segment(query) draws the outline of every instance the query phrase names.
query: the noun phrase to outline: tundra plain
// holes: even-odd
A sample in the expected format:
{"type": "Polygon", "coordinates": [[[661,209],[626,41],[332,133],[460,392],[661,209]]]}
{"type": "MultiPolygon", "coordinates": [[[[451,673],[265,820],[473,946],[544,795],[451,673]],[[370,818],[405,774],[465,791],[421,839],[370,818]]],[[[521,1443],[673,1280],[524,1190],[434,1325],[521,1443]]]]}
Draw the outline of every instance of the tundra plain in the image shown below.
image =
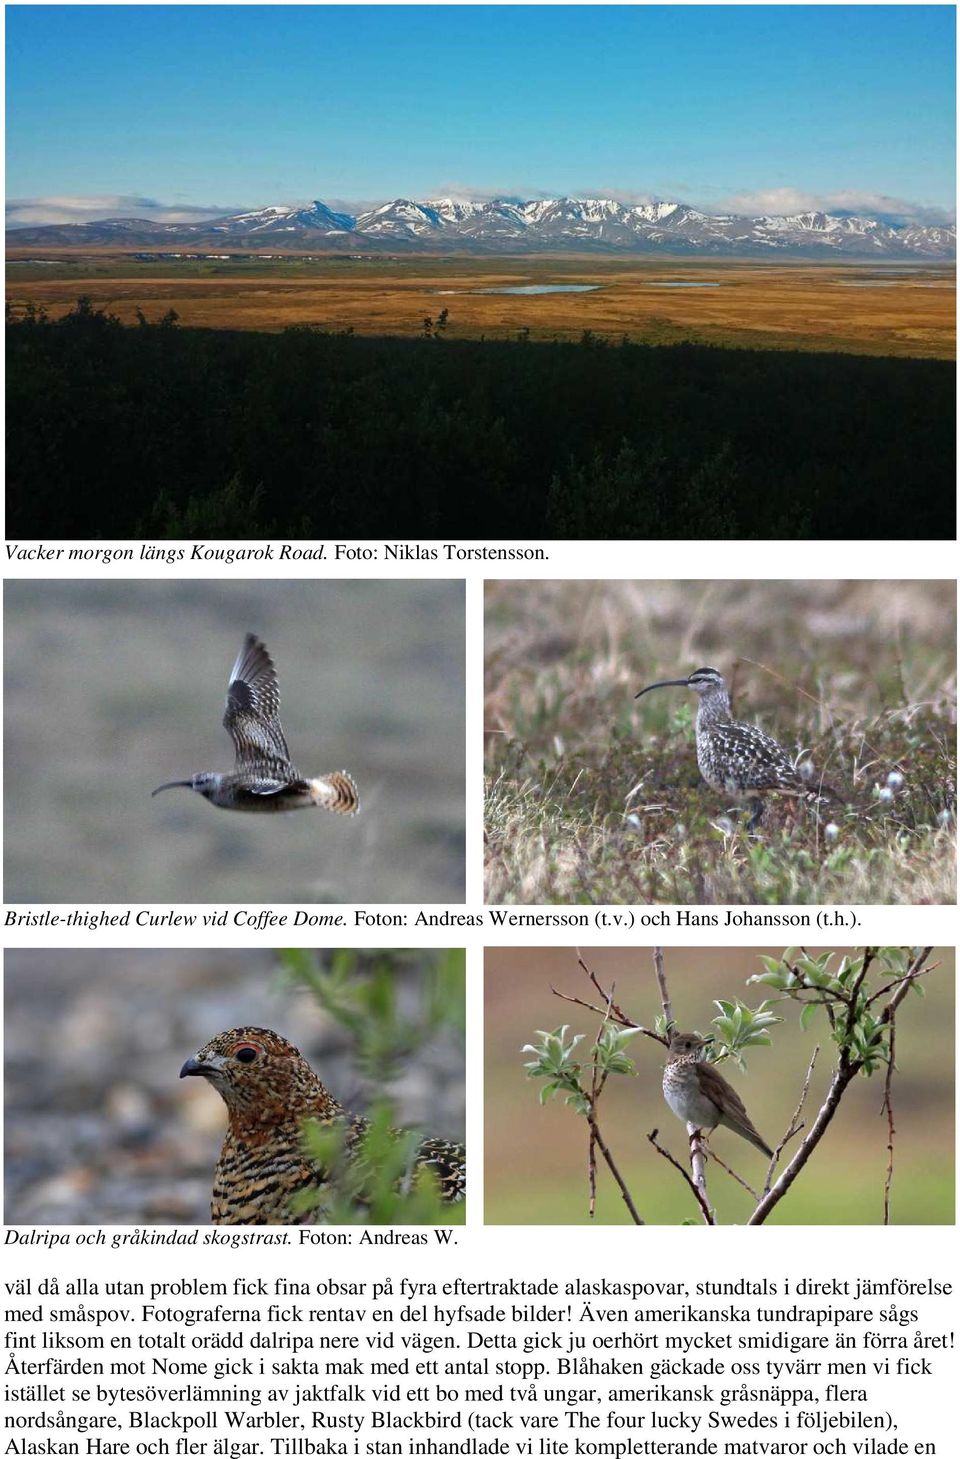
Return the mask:
{"type": "Polygon", "coordinates": [[[8,250],[7,301],[14,319],[32,305],[59,319],[83,296],[127,325],[136,323],[139,310],[151,323],[174,310],[181,327],[277,331],[300,324],[331,332],[414,337],[436,331],[437,317],[445,310],[444,337],[569,341],[590,333],[600,339],[650,344],[691,343],[948,359],[956,357],[955,267],[889,263],[644,258],[628,260],[579,255],[504,258],[363,256],[233,255],[223,258],[125,254],[112,250],[58,250],[47,255],[15,247],[8,250]],[[481,291],[553,284],[592,286],[590,292],[523,295],[481,291]]]}

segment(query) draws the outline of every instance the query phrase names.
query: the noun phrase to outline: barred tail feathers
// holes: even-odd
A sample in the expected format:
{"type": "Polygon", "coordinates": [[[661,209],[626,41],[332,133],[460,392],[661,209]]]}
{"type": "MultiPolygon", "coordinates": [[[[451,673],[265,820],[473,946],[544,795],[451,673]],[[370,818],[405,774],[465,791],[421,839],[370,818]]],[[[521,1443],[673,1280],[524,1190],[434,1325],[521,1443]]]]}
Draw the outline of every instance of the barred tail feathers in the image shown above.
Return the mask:
{"type": "Polygon", "coordinates": [[[337,771],[322,777],[313,779],[309,782],[313,800],[316,805],[341,815],[353,816],[359,812],[360,806],[358,790],[354,779],[346,771],[337,771]]]}

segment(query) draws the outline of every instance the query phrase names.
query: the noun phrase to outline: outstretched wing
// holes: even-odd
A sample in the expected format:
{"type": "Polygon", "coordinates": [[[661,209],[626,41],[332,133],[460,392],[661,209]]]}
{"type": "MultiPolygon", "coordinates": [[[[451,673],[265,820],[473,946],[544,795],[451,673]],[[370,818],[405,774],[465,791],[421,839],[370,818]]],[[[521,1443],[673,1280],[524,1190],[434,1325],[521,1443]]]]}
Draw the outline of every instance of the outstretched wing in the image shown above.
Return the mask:
{"type": "MultiPolygon", "coordinates": [[[[292,764],[279,717],[280,695],[275,667],[264,644],[254,634],[247,634],[230,676],[223,722],[235,745],[237,771],[259,771],[263,782],[286,781],[298,775],[292,764]]],[[[271,793],[272,788],[259,793],[271,793]]]]}

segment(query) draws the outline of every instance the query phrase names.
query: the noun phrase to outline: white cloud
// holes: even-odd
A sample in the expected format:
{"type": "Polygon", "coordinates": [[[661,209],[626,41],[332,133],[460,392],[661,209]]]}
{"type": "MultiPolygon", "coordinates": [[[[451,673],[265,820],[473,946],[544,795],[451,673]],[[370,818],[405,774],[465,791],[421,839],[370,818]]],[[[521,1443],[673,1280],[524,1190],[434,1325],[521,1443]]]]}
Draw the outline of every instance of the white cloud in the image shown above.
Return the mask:
{"type": "Polygon", "coordinates": [[[609,199],[628,207],[663,202],[674,202],[680,200],[676,190],[670,189],[657,191],[648,189],[644,190],[627,189],[612,187],[603,187],[578,190],[573,196],[609,199]]]}
{"type": "Polygon", "coordinates": [[[492,188],[488,186],[473,186],[457,181],[447,181],[440,183],[421,196],[432,198],[444,198],[459,202],[522,201],[529,201],[562,196],[561,192],[545,190],[541,188],[519,188],[514,185],[492,188]]]}
{"type": "Polygon", "coordinates": [[[9,200],[6,206],[6,225],[10,228],[56,224],[78,224],[119,217],[147,219],[158,222],[193,222],[239,210],[228,207],[205,207],[187,204],[165,204],[154,199],[133,195],[50,196],[9,200]]]}
{"type": "Polygon", "coordinates": [[[750,215],[765,214],[791,214],[810,211],[822,211],[832,213],[849,213],[884,219],[889,222],[934,225],[954,222],[955,214],[943,208],[931,207],[883,194],[849,189],[823,193],[803,191],[789,186],[761,190],[740,192],[715,201],[713,207],[720,211],[750,215]]]}

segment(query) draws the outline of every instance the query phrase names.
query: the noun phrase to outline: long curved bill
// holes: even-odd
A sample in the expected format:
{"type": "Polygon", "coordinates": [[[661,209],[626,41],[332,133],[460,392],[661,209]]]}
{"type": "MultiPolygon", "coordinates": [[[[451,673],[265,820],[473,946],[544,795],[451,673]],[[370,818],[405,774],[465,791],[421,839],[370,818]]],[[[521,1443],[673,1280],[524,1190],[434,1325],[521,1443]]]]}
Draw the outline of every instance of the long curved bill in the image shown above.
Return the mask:
{"type": "Polygon", "coordinates": [[[666,681],[659,681],[644,688],[635,695],[635,699],[640,697],[650,691],[662,687],[688,687],[689,683],[689,678],[683,678],[666,681]]]}
{"type": "Polygon", "coordinates": [[[192,789],[192,781],[178,781],[176,782],[168,782],[155,789],[152,793],[152,797],[164,790],[183,787],[192,789]]]}

